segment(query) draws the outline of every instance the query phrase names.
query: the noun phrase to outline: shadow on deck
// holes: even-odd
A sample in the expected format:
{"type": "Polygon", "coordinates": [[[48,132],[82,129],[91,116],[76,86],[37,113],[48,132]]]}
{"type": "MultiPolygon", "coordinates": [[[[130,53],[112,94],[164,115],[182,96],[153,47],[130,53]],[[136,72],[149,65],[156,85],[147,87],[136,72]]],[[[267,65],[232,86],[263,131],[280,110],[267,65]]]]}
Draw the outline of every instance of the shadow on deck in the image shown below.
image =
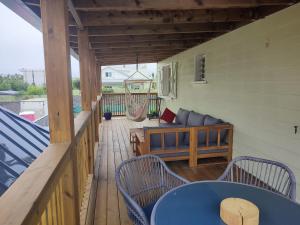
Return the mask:
{"type": "MultiPolygon", "coordinates": [[[[119,118],[114,118],[110,121],[103,121],[100,128],[99,150],[97,154],[96,169],[95,175],[97,180],[97,187],[94,225],[127,225],[132,224],[127,215],[127,211],[121,195],[117,190],[115,183],[115,171],[117,166],[124,160],[126,160],[134,156],[131,145],[129,141],[129,129],[147,126],[157,126],[157,120],[146,121],[139,123],[128,120],[124,117],[119,118]]],[[[168,162],[167,164],[173,171],[191,181],[202,180],[212,180],[218,178],[223,172],[226,167],[225,164],[200,165],[196,168],[189,168],[187,161],[178,161],[176,162],[168,162]]]]}

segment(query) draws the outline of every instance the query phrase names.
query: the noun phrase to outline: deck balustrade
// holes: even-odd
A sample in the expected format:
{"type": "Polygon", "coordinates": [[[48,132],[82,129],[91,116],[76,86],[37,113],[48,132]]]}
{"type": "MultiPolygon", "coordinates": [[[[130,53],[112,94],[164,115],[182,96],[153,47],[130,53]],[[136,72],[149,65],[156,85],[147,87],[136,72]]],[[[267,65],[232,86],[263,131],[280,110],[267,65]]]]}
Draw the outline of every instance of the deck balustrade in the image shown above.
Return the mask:
{"type": "MultiPolygon", "coordinates": [[[[108,111],[112,112],[112,116],[125,116],[126,114],[125,101],[125,93],[103,93],[102,102],[102,108],[103,112],[108,111]]],[[[157,97],[157,93],[151,93],[150,96],[149,106],[148,109],[148,113],[155,111],[156,113],[159,109],[159,103],[157,97]]],[[[132,95],[137,101],[140,97],[144,99],[147,94],[148,93],[133,93],[132,95]]]]}
{"type": "Polygon", "coordinates": [[[88,216],[93,210],[89,211],[87,202],[89,197],[93,192],[92,187],[94,168],[94,153],[98,146],[98,126],[97,122],[99,118],[98,112],[100,99],[93,103],[92,111],[82,111],[76,118],[74,122],[75,128],[75,136],[74,141],[65,143],[55,144],[50,144],[47,148],[0,198],[0,224],[9,224],[18,225],[25,224],[48,225],[72,225],[85,223],[88,216]]]}

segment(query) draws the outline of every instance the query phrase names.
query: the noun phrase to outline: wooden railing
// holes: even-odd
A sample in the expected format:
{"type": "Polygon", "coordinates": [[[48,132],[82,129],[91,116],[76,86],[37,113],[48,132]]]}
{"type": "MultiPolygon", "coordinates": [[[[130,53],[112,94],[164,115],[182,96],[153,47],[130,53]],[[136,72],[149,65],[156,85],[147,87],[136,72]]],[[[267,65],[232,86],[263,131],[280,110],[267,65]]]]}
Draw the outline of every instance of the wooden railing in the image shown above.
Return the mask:
{"type": "Polygon", "coordinates": [[[0,224],[11,225],[25,225],[29,224],[38,225],[71,225],[88,224],[88,200],[90,195],[93,191],[92,188],[94,168],[94,152],[98,145],[97,141],[98,133],[99,110],[100,98],[93,104],[92,111],[83,111],[75,118],[75,136],[74,141],[66,143],[56,144],[50,144],[46,150],[35,160],[15,182],[0,198],[0,224]]]}
{"type": "MultiPolygon", "coordinates": [[[[112,112],[112,116],[125,116],[125,94],[123,93],[104,93],[106,94],[102,94],[102,108],[103,112],[108,111],[112,112]]],[[[151,93],[150,96],[150,100],[148,109],[148,113],[158,110],[158,106],[157,93],[151,93]]],[[[136,93],[132,94],[134,98],[144,98],[148,94],[146,93],[136,93]]]]}

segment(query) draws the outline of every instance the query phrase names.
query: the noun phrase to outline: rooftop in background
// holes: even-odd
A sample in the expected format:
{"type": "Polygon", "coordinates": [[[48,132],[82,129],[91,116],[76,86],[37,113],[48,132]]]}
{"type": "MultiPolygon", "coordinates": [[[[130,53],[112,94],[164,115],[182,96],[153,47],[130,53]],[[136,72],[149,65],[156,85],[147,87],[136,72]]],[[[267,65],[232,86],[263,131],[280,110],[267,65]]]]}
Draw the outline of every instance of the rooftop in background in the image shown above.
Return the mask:
{"type": "Polygon", "coordinates": [[[0,177],[0,195],[20,176],[23,172],[44,150],[48,146],[49,142],[49,131],[42,127],[36,124],[24,119],[10,111],[5,109],[0,106],[0,177]]]}
{"type": "Polygon", "coordinates": [[[0,91],[0,95],[17,95],[20,93],[18,91],[8,90],[6,91],[0,91]]]}

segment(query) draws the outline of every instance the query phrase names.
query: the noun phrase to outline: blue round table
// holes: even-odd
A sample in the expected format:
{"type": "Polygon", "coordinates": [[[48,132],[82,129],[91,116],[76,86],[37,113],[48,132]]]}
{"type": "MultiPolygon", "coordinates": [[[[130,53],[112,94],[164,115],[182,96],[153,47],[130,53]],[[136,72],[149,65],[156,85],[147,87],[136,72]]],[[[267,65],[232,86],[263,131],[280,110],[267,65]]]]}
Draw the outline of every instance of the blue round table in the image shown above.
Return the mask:
{"type": "Polygon", "coordinates": [[[161,197],[156,204],[153,209],[151,217],[151,225],[224,225],[219,215],[220,211],[220,204],[223,199],[230,197],[236,197],[246,199],[257,205],[260,211],[260,225],[300,225],[300,205],[278,194],[273,193],[260,188],[255,187],[242,184],[217,181],[205,181],[192,183],[178,187],[170,191],[161,197]]]}

